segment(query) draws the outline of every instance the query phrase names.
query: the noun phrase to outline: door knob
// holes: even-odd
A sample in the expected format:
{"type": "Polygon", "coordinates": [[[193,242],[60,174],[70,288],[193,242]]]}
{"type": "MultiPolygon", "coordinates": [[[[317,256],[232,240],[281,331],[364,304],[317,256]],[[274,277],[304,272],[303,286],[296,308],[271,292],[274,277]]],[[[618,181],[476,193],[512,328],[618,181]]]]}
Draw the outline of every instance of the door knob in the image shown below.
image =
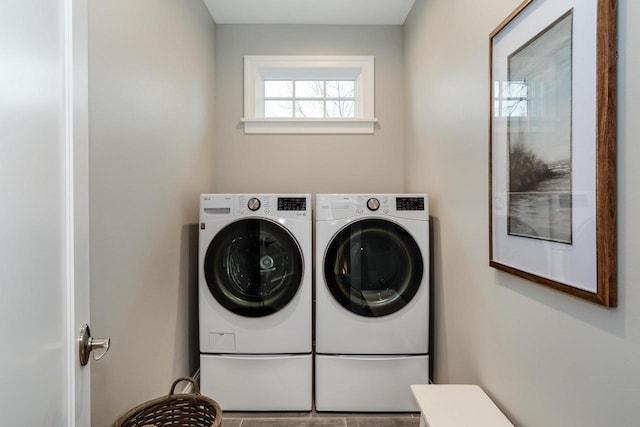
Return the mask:
{"type": "Polygon", "coordinates": [[[98,339],[91,336],[89,325],[85,324],[81,327],[79,342],[79,357],[81,366],[84,366],[88,363],[90,355],[94,350],[99,349],[103,350],[100,354],[94,353],[93,356],[94,360],[98,361],[106,354],[110,346],[110,338],[104,338],[98,339]]]}

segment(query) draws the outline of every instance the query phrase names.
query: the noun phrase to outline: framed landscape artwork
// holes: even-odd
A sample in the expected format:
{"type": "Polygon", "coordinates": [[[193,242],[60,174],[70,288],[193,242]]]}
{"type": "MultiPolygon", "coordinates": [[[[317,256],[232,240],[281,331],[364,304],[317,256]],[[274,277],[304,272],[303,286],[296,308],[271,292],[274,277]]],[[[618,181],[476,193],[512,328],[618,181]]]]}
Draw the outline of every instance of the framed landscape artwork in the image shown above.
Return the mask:
{"type": "Polygon", "coordinates": [[[616,0],[526,0],[490,34],[491,113],[490,122],[490,266],[608,307],[616,306],[616,133],[616,0]]]}

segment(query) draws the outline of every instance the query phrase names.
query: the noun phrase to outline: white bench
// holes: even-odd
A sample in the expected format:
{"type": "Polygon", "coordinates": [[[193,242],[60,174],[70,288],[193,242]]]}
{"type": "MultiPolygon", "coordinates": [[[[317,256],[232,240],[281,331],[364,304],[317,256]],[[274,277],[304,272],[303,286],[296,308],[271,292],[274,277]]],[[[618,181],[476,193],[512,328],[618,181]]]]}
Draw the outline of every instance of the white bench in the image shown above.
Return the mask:
{"type": "Polygon", "coordinates": [[[410,386],[421,411],[421,418],[420,427],[513,427],[513,425],[478,385],[456,385],[423,384],[410,386]]]}

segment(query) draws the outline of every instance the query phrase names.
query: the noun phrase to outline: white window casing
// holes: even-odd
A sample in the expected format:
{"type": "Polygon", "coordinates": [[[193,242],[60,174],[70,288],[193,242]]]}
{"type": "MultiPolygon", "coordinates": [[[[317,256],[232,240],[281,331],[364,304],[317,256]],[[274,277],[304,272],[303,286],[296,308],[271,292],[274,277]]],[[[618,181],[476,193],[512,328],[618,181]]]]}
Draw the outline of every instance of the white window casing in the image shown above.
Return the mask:
{"type": "Polygon", "coordinates": [[[244,57],[244,116],[241,120],[244,125],[244,132],[248,134],[310,134],[314,133],[357,134],[372,134],[377,120],[374,116],[374,56],[274,56],[252,55],[244,57]],[[265,117],[264,81],[273,79],[284,80],[355,80],[355,114],[353,118],[306,118],[302,117],[282,118],[265,117]]]}

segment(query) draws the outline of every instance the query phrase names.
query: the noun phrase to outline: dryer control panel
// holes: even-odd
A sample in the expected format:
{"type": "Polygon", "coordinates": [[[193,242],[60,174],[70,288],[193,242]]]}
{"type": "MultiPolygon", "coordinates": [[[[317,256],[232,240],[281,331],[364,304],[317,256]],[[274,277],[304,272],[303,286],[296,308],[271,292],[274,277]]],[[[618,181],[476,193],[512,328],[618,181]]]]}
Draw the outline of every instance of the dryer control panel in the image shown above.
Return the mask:
{"type": "Polygon", "coordinates": [[[393,217],[428,221],[429,217],[428,202],[428,195],[424,194],[335,194],[331,195],[318,195],[316,201],[316,220],[333,220],[361,216],[393,217]]]}

